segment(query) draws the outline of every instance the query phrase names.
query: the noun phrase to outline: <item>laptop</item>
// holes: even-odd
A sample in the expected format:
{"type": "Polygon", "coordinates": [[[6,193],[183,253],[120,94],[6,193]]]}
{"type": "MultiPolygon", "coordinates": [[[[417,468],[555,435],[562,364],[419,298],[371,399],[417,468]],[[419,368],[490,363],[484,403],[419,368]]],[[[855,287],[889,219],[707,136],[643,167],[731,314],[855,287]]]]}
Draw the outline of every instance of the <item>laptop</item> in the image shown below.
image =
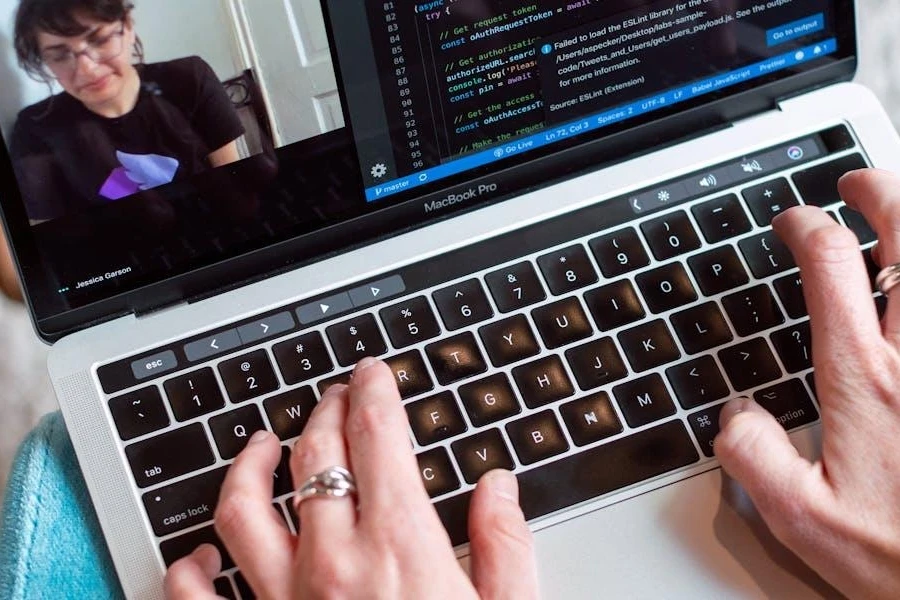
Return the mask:
{"type": "MultiPolygon", "coordinates": [[[[37,334],[50,345],[49,372],[126,596],[161,599],[165,567],[206,541],[219,545],[211,521],[223,475],[253,430],[269,428],[282,440],[285,458],[325,387],[346,380],[355,361],[370,354],[387,360],[398,380],[423,481],[463,563],[467,566],[466,510],[475,481],[490,467],[514,469],[535,541],[544,598],[643,597],[830,597],[838,594],[772,537],[739,488],[723,474],[711,451],[722,404],[737,395],[751,395],[777,417],[805,456],[816,457],[821,435],[802,282],[791,255],[770,229],[771,218],[797,204],[819,205],[857,234],[870,267],[874,232],[837,197],[836,180],[845,172],[870,165],[900,171],[900,142],[884,111],[869,91],[850,82],[857,63],[854,4],[848,0],[742,0],[509,2],[502,0],[327,0],[316,3],[209,3],[220,16],[189,19],[165,2],[136,10],[136,27],[154,64],[218,64],[203,53],[233,42],[238,70],[214,69],[241,127],[239,160],[185,174],[186,163],[106,150],[105,139],[67,155],[55,147],[37,154],[68,194],[41,199],[33,158],[7,126],[0,156],[2,213],[37,334]],[[82,197],[70,179],[90,154],[120,166],[82,197]],[[162,56],[176,47],[151,43],[160,18],[173,28],[218,23],[201,36],[179,36],[181,55],[162,56]]],[[[142,68],[140,103],[178,108],[180,89],[149,64],[142,68]]],[[[216,587],[224,597],[250,597],[245,580],[227,554],[216,587]]],[[[292,486],[283,461],[272,499],[293,531],[292,486]]],[[[235,119],[217,103],[219,127],[235,119]]]]}

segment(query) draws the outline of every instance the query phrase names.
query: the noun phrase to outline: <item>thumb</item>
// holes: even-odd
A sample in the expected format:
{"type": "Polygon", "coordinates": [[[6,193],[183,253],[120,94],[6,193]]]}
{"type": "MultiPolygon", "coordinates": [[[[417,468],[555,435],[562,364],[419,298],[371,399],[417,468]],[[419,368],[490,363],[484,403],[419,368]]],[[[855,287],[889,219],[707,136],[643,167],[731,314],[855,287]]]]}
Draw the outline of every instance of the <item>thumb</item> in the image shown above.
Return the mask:
{"type": "Polygon", "coordinates": [[[769,412],[749,397],[741,397],[731,401],[724,406],[720,415],[720,432],[714,442],[714,451],[724,470],[744,488],[763,518],[775,532],[791,526],[793,517],[806,504],[808,487],[814,472],[812,464],[800,455],[790,441],[786,432],[769,412]]]}
{"type": "Polygon", "coordinates": [[[169,600],[185,600],[189,599],[206,600],[211,600],[218,597],[213,584],[213,580],[221,570],[221,557],[216,547],[209,544],[202,544],[193,553],[177,561],[170,566],[165,577],[165,597],[169,600]]]}
{"type": "Polygon", "coordinates": [[[471,554],[471,567],[473,583],[482,599],[490,600],[538,598],[539,592],[532,536],[518,502],[518,482],[511,472],[497,468],[481,477],[473,494],[469,516],[469,531],[471,554]]]}

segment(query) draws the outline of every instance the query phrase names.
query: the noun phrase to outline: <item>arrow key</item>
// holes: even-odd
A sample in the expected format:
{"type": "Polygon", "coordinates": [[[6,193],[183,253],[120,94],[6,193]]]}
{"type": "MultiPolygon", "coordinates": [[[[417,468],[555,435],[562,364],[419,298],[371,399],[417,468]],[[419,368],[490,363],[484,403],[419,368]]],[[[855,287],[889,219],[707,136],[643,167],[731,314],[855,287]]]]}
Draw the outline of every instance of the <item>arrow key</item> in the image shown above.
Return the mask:
{"type": "Polygon", "coordinates": [[[707,355],[667,369],[666,374],[678,399],[679,403],[686,409],[694,408],[726,397],[729,393],[729,389],[721,372],[712,356],[707,355]]]}
{"type": "Polygon", "coordinates": [[[773,354],[765,339],[761,338],[755,338],[719,351],[718,355],[725,371],[736,391],[743,391],[778,379],[782,374],[773,354]]]}

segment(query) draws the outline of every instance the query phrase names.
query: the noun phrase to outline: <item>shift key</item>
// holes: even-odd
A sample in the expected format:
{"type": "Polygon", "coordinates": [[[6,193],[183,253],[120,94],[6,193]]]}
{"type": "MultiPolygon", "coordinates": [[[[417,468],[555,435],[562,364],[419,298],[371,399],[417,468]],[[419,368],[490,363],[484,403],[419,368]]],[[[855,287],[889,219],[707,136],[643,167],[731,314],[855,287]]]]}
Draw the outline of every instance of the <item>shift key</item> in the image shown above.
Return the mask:
{"type": "Polygon", "coordinates": [[[156,437],[133,444],[125,448],[125,452],[132,469],[137,485],[142,489],[211,465],[216,461],[202,425],[198,423],[162,434],[156,437]]]}

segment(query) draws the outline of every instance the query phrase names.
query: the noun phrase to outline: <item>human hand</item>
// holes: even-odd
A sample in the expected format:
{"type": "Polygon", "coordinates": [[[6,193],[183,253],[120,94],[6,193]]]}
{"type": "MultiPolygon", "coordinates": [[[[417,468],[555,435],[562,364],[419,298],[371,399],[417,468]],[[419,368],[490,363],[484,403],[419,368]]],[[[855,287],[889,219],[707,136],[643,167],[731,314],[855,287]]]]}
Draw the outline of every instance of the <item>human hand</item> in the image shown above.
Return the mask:
{"type": "MultiPolygon", "coordinates": [[[[327,391],[313,413],[292,453],[290,465],[294,482],[301,482],[331,466],[347,466],[354,475],[358,489],[358,509],[351,498],[309,498],[299,504],[300,534],[293,537],[272,505],[272,478],[281,454],[276,437],[266,432],[253,438],[228,471],[215,515],[215,529],[258,597],[277,599],[304,598],[451,598],[528,599],[539,595],[531,537],[518,502],[516,478],[507,471],[492,471],[481,478],[472,497],[469,519],[472,581],[457,562],[451,543],[427,495],[409,441],[408,424],[391,371],[380,361],[366,358],[357,365],[350,386],[334,386],[327,391]]],[[[205,545],[171,566],[166,577],[166,596],[172,600],[216,597],[211,581],[220,571],[220,557],[213,546],[205,545]]]]}
{"type": "Polygon", "coordinates": [[[17,276],[10,251],[2,227],[0,227],[0,293],[4,293],[10,298],[14,300],[21,300],[22,298],[17,276]]]}
{"type": "MultiPolygon", "coordinates": [[[[713,446],[725,471],[742,484],[775,536],[840,591],[853,598],[899,598],[900,594],[900,456],[895,445],[900,433],[900,288],[894,290],[882,322],[878,318],[868,276],[856,237],[817,207],[797,207],[775,219],[772,226],[790,248],[801,271],[811,327],[816,387],[822,418],[822,455],[814,464],[800,456],[775,418],[752,400],[733,400],[721,410],[721,431],[713,446]]],[[[900,261],[900,177],[883,171],[863,170],[844,175],[837,186],[846,204],[862,213],[879,236],[877,257],[883,267],[900,261]]]]}

